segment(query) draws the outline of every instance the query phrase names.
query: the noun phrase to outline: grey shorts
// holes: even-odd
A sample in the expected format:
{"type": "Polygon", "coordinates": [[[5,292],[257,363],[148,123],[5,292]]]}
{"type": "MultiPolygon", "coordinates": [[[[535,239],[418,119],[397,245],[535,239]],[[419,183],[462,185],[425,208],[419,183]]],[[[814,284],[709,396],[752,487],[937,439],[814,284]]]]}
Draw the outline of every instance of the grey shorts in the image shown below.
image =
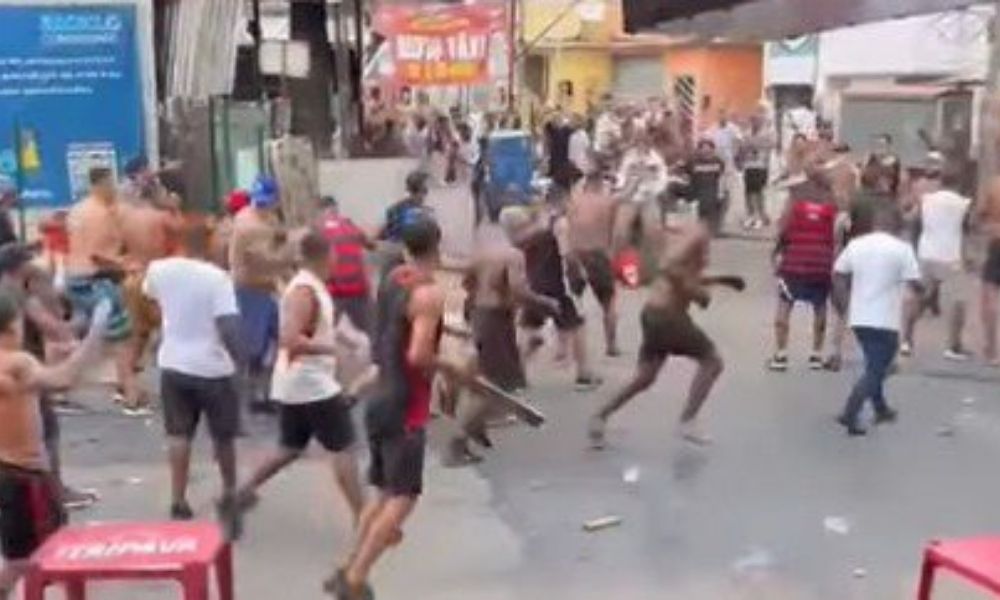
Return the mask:
{"type": "Polygon", "coordinates": [[[165,369],[161,372],[161,393],[163,405],[165,430],[168,436],[187,439],[193,438],[202,414],[206,418],[210,434],[214,441],[225,442],[232,441],[239,432],[240,425],[238,393],[234,377],[204,378],[165,369]]]}

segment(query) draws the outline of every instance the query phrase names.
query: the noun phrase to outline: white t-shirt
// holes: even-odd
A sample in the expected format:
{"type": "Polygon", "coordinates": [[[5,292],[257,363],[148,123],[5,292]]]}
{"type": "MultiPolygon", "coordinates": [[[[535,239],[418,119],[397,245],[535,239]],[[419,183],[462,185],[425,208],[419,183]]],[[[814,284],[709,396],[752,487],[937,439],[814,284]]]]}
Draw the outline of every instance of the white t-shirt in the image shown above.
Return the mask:
{"type": "Polygon", "coordinates": [[[162,315],[162,340],[158,356],[159,368],[173,370],[188,375],[206,378],[228,377],[235,373],[235,367],[218,331],[215,320],[219,316],[239,315],[233,282],[228,273],[208,262],[180,257],[172,257],[154,261],[149,265],[143,286],[144,293],[158,302],[162,315]]]}
{"type": "Polygon", "coordinates": [[[912,246],[886,232],[874,232],[853,239],[837,258],[834,268],[835,273],[851,275],[851,292],[849,314],[850,327],[867,327],[899,331],[902,319],[903,303],[903,283],[920,280],[920,270],[912,246]]]}
{"type": "Polygon", "coordinates": [[[964,222],[972,201],[950,190],[940,190],[924,194],[921,200],[921,233],[918,244],[918,255],[920,259],[952,263],[960,263],[962,256],[962,242],[964,222]]]}

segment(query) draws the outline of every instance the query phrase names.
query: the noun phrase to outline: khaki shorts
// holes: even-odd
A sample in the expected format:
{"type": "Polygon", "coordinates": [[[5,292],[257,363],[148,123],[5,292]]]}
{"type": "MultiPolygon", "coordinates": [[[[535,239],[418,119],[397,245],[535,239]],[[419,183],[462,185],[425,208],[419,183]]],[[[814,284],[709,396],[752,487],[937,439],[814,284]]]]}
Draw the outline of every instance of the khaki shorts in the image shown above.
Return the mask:
{"type": "Polygon", "coordinates": [[[950,289],[959,284],[963,275],[963,271],[961,263],[949,263],[940,261],[928,260],[920,260],[920,267],[923,280],[926,285],[939,285],[950,289]]]}
{"type": "Polygon", "coordinates": [[[147,338],[160,328],[161,316],[158,304],[143,293],[144,274],[130,274],[123,282],[121,287],[123,300],[132,322],[133,330],[133,335],[140,339],[147,338]]]}

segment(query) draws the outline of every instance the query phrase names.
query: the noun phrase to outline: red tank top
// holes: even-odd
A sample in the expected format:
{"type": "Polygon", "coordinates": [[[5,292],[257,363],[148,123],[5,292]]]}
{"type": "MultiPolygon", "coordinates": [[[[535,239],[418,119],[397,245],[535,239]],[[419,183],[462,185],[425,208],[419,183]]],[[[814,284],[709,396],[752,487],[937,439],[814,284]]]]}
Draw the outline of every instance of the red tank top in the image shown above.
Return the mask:
{"type": "Polygon", "coordinates": [[[793,202],[790,218],[783,234],[783,249],[778,274],[798,279],[823,281],[830,279],[834,260],[835,244],[835,222],[837,214],[836,204],[803,200],[797,200],[793,202]]]}

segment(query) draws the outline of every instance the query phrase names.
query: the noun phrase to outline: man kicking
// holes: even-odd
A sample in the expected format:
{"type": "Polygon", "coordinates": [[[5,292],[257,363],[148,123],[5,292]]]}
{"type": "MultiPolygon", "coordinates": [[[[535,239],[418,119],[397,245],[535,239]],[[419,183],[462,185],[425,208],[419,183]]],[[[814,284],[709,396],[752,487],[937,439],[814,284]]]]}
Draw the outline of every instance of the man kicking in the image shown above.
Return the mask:
{"type": "MultiPolygon", "coordinates": [[[[331,455],[333,473],[355,520],[359,518],[363,501],[356,461],[352,451],[355,441],[355,434],[350,411],[353,403],[344,393],[335,375],[337,345],[342,341],[336,333],[333,301],[326,288],[330,246],[322,233],[311,231],[302,238],[299,249],[302,266],[287,286],[280,303],[280,323],[279,350],[272,377],[272,398],[279,404],[280,448],[255,470],[249,481],[239,488],[234,495],[235,514],[255,503],[257,489],[302,455],[311,439],[315,438],[331,455]]],[[[239,521],[228,518],[224,499],[220,508],[234,534],[239,533],[239,521]]],[[[347,342],[356,349],[367,344],[362,338],[347,342]]]]}
{"type": "Polygon", "coordinates": [[[392,270],[381,284],[378,295],[374,358],[380,370],[378,386],[368,403],[366,419],[371,457],[370,478],[378,494],[365,508],[359,524],[357,541],[350,559],[325,586],[339,600],[360,600],[374,597],[367,583],[371,569],[389,546],[400,542],[404,523],[415,508],[423,487],[423,469],[426,444],[426,426],[430,416],[431,382],[435,371],[462,383],[472,380],[466,369],[443,359],[438,353],[443,324],[445,292],[433,276],[439,262],[440,229],[431,219],[421,218],[405,226],[402,232],[406,262],[392,270]]]}
{"type": "Polygon", "coordinates": [[[607,420],[633,398],[653,384],[669,356],[684,356],[694,359],[699,365],[691,385],[686,406],[681,416],[679,434],[685,440],[701,445],[710,444],[710,439],[698,429],[696,419],[713,385],[723,370],[723,362],[710,338],[695,324],[688,313],[691,302],[705,309],[711,301],[709,287],[720,283],[741,291],[746,284],[740,277],[706,277],[703,273],[709,258],[710,232],[703,223],[678,226],[675,238],[667,247],[661,260],[660,270],[641,315],[643,338],[637,370],[631,382],[595,414],[590,420],[589,435],[592,447],[599,449],[604,447],[607,420]]]}

